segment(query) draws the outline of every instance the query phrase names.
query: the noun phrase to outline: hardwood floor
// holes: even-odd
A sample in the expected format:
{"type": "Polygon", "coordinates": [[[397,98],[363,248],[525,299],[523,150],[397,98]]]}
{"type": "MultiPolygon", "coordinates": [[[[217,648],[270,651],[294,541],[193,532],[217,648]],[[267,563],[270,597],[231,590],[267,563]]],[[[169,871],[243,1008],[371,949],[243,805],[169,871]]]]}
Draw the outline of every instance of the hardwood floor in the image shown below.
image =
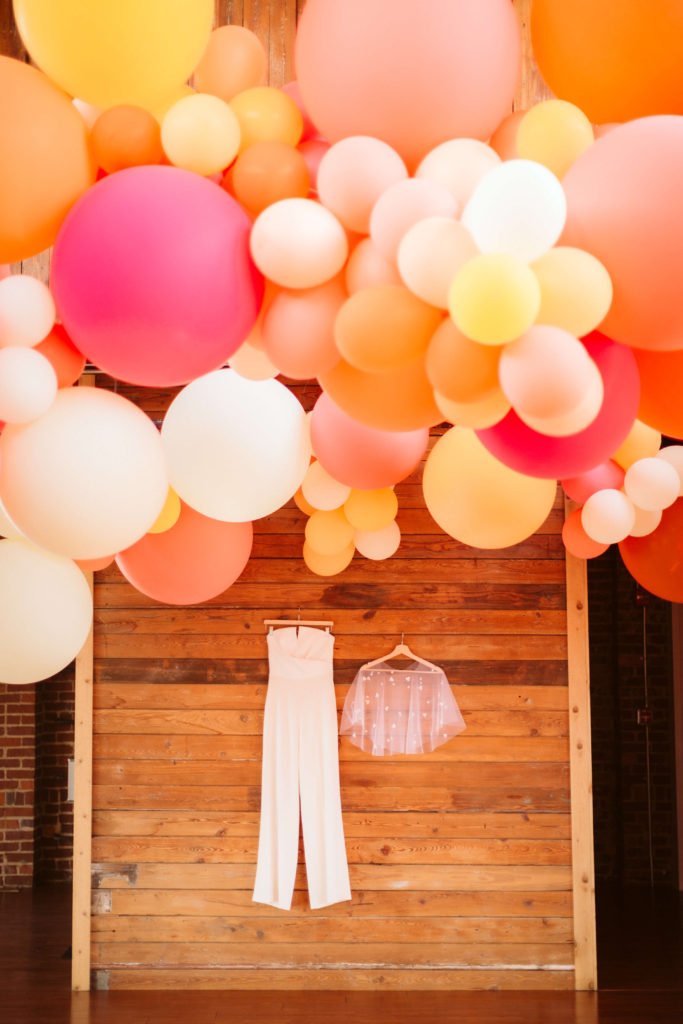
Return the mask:
{"type": "Polygon", "coordinates": [[[598,930],[601,949],[601,989],[598,993],[506,992],[391,993],[343,992],[111,992],[71,993],[69,960],[70,892],[68,888],[39,889],[0,894],[0,1020],[5,1024],[199,1024],[319,1024],[416,1024],[423,1021],[434,1024],[635,1024],[683,1024],[683,949],[680,902],[671,891],[652,900],[648,894],[630,895],[623,903],[615,898],[601,900],[598,930]]]}

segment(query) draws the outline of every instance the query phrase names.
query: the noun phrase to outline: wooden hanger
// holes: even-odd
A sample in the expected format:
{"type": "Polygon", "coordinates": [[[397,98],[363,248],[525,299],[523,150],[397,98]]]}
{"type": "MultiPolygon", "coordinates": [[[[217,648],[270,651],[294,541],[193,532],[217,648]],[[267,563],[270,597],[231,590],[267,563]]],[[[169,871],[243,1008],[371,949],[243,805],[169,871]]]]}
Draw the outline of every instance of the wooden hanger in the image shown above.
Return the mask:
{"type": "Polygon", "coordinates": [[[416,655],[404,641],[404,635],[402,632],[401,637],[401,642],[395,646],[392,650],[383,656],[373,660],[365,664],[361,667],[361,671],[369,669],[386,662],[395,657],[402,655],[411,658],[417,663],[433,671],[441,671],[438,666],[416,655]]]}
{"type": "Polygon", "coordinates": [[[325,627],[327,633],[334,624],[332,620],[301,620],[301,611],[299,608],[297,619],[264,619],[264,625],[270,632],[276,626],[302,626],[325,627]]]}

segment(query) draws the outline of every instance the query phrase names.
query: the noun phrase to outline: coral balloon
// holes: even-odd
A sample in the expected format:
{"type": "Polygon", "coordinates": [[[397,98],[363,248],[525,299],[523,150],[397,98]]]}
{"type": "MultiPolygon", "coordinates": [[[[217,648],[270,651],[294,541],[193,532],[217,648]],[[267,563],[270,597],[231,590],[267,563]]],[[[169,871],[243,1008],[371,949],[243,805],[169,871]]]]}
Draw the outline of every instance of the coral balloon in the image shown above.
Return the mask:
{"type": "Polygon", "coordinates": [[[620,122],[658,113],[683,114],[683,99],[680,88],[680,65],[683,48],[683,19],[678,5],[669,3],[647,4],[640,0],[622,0],[617,6],[609,0],[575,0],[570,6],[561,0],[534,0],[531,13],[531,29],[534,54],[543,77],[555,94],[578,105],[594,123],[620,122]]]}
{"type": "Polygon", "coordinates": [[[464,0],[423,0],[418,18],[409,0],[383,0],[370,4],[362,0],[309,0],[299,21],[295,55],[298,82],[310,115],[322,134],[333,142],[354,134],[377,137],[395,148],[412,169],[437,144],[459,136],[486,140],[511,107],[520,72],[520,31],[515,14],[507,0],[479,0],[475,7],[464,0]]]}
{"type": "Polygon", "coordinates": [[[205,49],[194,71],[194,85],[199,92],[212,94],[227,102],[244,90],[263,84],[267,78],[268,60],[264,46],[253,32],[241,25],[223,25],[211,32],[205,49]]]}
{"type": "Polygon", "coordinates": [[[428,217],[411,226],[401,239],[397,254],[397,261],[401,279],[412,292],[425,302],[442,309],[447,309],[450,286],[454,277],[461,267],[479,252],[469,232],[459,221],[445,217],[428,217]]]}
{"type": "Polygon", "coordinates": [[[626,470],[623,487],[626,494],[637,507],[645,511],[658,511],[668,507],[679,497],[680,479],[677,470],[665,460],[650,456],[637,460],[626,470]]]}
{"type": "Polygon", "coordinates": [[[391,486],[408,476],[419,463],[427,447],[429,434],[426,428],[405,432],[377,430],[362,424],[345,413],[323,392],[316,402],[311,417],[311,435],[313,450],[322,464],[334,478],[354,488],[371,490],[391,486]]]}
{"type": "Polygon", "coordinates": [[[384,528],[395,520],[398,510],[398,500],[393,489],[389,487],[375,490],[361,490],[353,489],[344,503],[344,514],[355,530],[368,531],[376,531],[384,528]]]}
{"type": "Polygon", "coordinates": [[[324,467],[319,461],[314,461],[309,467],[302,483],[301,490],[303,497],[313,510],[331,511],[340,508],[349,496],[351,492],[351,487],[335,479],[324,467]]]}
{"type": "Polygon", "coordinates": [[[564,522],[562,530],[562,538],[567,551],[578,558],[585,559],[596,557],[604,553],[608,549],[609,544],[597,542],[587,535],[583,527],[581,517],[581,509],[575,509],[564,522]]]}
{"type": "Polygon", "coordinates": [[[621,491],[607,488],[596,492],[588,498],[581,511],[582,526],[589,537],[599,543],[610,544],[619,542],[629,535],[635,523],[635,509],[629,497],[621,491]]]}
{"type": "Polygon", "coordinates": [[[296,148],[286,143],[274,140],[253,143],[239,155],[232,169],[231,182],[235,197],[255,216],[272,203],[289,198],[307,198],[310,186],[310,174],[304,157],[296,148]]]}
{"type": "Polygon", "coordinates": [[[62,325],[56,324],[46,338],[35,347],[35,351],[40,353],[48,359],[53,367],[57,376],[58,388],[70,386],[76,382],[83,372],[86,362],[85,358],[79,350],[74,346],[62,325]]]}
{"type": "Polygon", "coordinates": [[[0,264],[17,262],[47,249],[54,241],[63,219],[78,197],[84,193],[95,180],[96,166],[92,157],[85,123],[69,99],[42,73],[22,61],[0,56],[0,94],[5,98],[0,107],[0,137],[3,141],[3,155],[0,164],[0,264]]]}
{"type": "Polygon", "coordinates": [[[387,373],[369,373],[356,369],[343,359],[330,371],[319,378],[321,386],[335,404],[360,423],[381,431],[414,431],[437,424],[443,417],[434,400],[432,387],[426,375],[424,356],[387,373]]]}
{"type": "Polygon", "coordinates": [[[516,139],[519,125],[526,112],[525,110],[516,110],[504,118],[489,140],[489,145],[499,156],[503,160],[509,160],[518,158],[516,139]]]}
{"type": "Polygon", "coordinates": [[[456,325],[463,334],[480,344],[501,345],[510,342],[525,332],[534,323],[540,307],[541,295],[538,280],[527,264],[517,257],[506,253],[489,253],[474,257],[462,266],[454,278],[449,291],[449,310],[456,325]]]}
{"type": "Polygon", "coordinates": [[[57,390],[57,376],[49,360],[33,349],[19,346],[0,347],[0,418],[7,423],[26,423],[37,418],[45,413],[54,400],[57,390]]]}
{"type": "Polygon", "coordinates": [[[443,320],[439,310],[425,303],[402,285],[387,285],[362,290],[349,297],[338,312],[334,326],[334,337],[339,351],[350,364],[360,370],[372,373],[385,373],[405,366],[425,353],[434,332],[443,320]]]}
{"type": "Polygon", "coordinates": [[[549,169],[560,180],[578,157],[594,140],[593,127],[583,111],[573,104],[560,99],[551,99],[539,103],[527,111],[519,123],[516,136],[516,149],[519,158],[535,161],[549,169]]]}
{"type": "Polygon", "coordinates": [[[460,332],[451,320],[447,319],[437,329],[429,344],[426,360],[426,372],[435,390],[441,396],[451,401],[460,403],[478,401],[494,391],[499,391],[498,369],[503,347],[483,345],[473,341],[460,332]]]}
{"type": "Polygon", "coordinates": [[[17,274],[6,277],[0,282],[0,346],[21,346],[32,347],[44,339],[49,333],[55,323],[55,304],[49,289],[42,281],[28,274],[17,274]]]}
{"type": "Polygon", "coordinates": [[[163,160],[164,152],[161,141],[161,131],[159,123],[152,113],[142,107],[131,105],[116,105],[99,114],[93,125],[91,132],[91,139],[94,157],[99,167],[109,174],[129,167],[150,164],[159,164],[163,160]]]}
{"type": "Polygon", "coordinates": [[[40,546],[72,558],[84,559],[97,558],[125,548],[142,536],[158,517],[168,493],[168,477],[162,444],[156,426],[135,404],[112,392],[93,388],[68,388],[59,390],[50,408],[38,419],[23,426],[7,425],[0,436],[0,458],[2,462],[0,496],[11,518],[28,538],[40,546]]]}
{"type": "Polygon", "coordinates": [[[681,280],[680,267],[683,262],[683,235],[670,228],[683,220],[683,193],[679,185],[683,174],[683,117],[664,116],[647,118],[620,125],[601,137],[578,158],[563,180],[568,210],[566,227],[561,242],[590,252],[605,266],[614,287],[613,303],[600,328],[613,339],[637,348],[663,350],[683,348],[683,306],[680,301],[681,280]]]}
{"type": "Polygon", "coordinates": [[[408,171],[402,159],[394,149],[379,139],[363,136],[355,136],[343,139],[331,146],[320,162],[317,179],[317,188],[320,201],[337,216],[343,225],[351,231],[365,234],[369,233],[371,212],[376,202],[389,187],[408,178],[408,171]]]}
{"type": "Polygon", "coordinates": [[[211,519],[182,503],[176,523],[163,532],[147,534],[134,545],[119,553],[116,558],[117,565],[126,578],[136,589],[157,601],[174,605],[187,605],[205,602],[227,590],[242,573],[251,554],[253,535],[251,522],[229,523],[211,519]]]}
{"type": "Polygon", "coordinates": [[[188,79],[201,56],[210,34],[214,10],[212,0],[145,0],[144,5],[135,0],[101,0],[96,5],[89,0],[62,0],[57,4],[47,0],[14,0],[15,17],[22,39],[35,63],[66,92],[103,109],[118,104],[134,104],[150,108],[162,100],[188,79]]]}
{"type": "Polygon", "coordinates": [[[683,439],[683,403],[681,399],[680,381],[683,377],[683,350],[661,352],[641,349],[633,349],[641,381],[641,392],[638,418],[651,427],[670,437],[683,439]]]}
{"type": "Polygon", "coordinates": [[[549,250],[534,263],[532,268],[539,281],[541,289],[541,306],[537,317],[538,323],[552,325],[562,328],[577,337],[583,337],[599,326],[609,310],[613,293],[612,283],[603,265],[589,253],[570,247],[558,246],[549,250]]]}
{"type": "Polygon", "coordinates": [[[366,558],[373,560],[383,560],[392,556],[399,549],[401,538],[400,527],[393,521],[382,529],[372,531],[354,530],[354,543],[357,551],[366,558]]]}
{"type": "Polygon", "coordinates": [[[313,200],[293,198],[279,201],[266,208],[254,222],[250,242],[252,256],[259,269],[273,282],[285,288],[311,288],[330,280],[340,272],[348,256],[348,243],[346,234],[340,222],[329,210],[313,200]]]}
{"type": "Polygon", "coordinates": [[[423,491],[428,510],[439,526],[457,541],[481,548],[503,548],[520,542],[535,532],[547,517],[554,504],[556,489],[555,481],[538,479],[520,474],[503,465],[485,449],[472,430],[456,425],[439,439],[427,458],[423,479],[423,491]]]}
{"type": "Polygon", "coordinates": [[[148,386],[167,386],[184,383],[223,364],[247,336],[258,315],[264,285],[248,253],[250,220],[236,202],[213,183],[178,167],[132,167],[102,180],[74,207],[60,232],[52,259],[52,286],[61,319],[77,347],[96,365],[118,379],[148,386]]]}
{"type": "Polygon", "coordinates": [[[295,101],[282,90],[267,86],[256,86],[238,93],[230,102],[230,106],[240,125],[241,137],[240,150],[242,151],[256,142],[270,140],[280,141],[296,147],[303,133],[303,117],[295,101]]]}
{"type": "Polygon", "coordinates": [[[624,477],[624,470],[612,460],[608,460],[591,469],[574,477],[562,479],[561,484],[568,497],[581,505],[596,491],[608,488],[618,490],[622,488],[624,477]]]}
{"type": "Polygon", "coordinates": [[[665,600],[683,604],[683,501],[680,499],[663,512],[661,522],[654,532],[643,538],[628,537],[620,543],[619,548],[624,564],[629,572],[639,584],[651,593],[665,600]]]}
{"type": "Polygon", "coordinates": [[[428,178],[410,178],[390,186],[384,191],[375,204],[370,215],[370,236],[379,250],[388,260],[396,261],[399,246],[406,232],[415,224],[428,217],[455,217],[459,211],[457,203],[450,191],[443,184],[428,178]]]}
{"type": "Polygon", "coordinates": [[[354,248],[350,255],[344,271],[346,286],[349,294],[353,294],[364,289],[388,285],[401,285],[403,282],[394,262],[387,259],[382,254],[370,238],[363,238],[354,248]]]}
{"type": "Polygon", "coordinates": [[[303,548],[303,559],[308,569],[317,575],[326,577],[336,575],[349,566],[355,551],[355,546],[352,540],[345,549],[333,554],[322,554],[316,551],[305,541],[303,548]]]}
{"type": "Polygon", "coordinates": [[[595,332],[585,342],[588,353],[598,366],[603,381],[604,397],[601,410],[591,424],[584,430],[567,437],[549,437],[526,426],[513,410],[493,427],[478,431],[478,436],[490,452],[510,467],[539,477],[558,478],[577,476],[604,462],[612,456],[632,428],[637,410],[639,398],[639,381],[634,355],[628,348],[595,332]]]}
{"type": "Polygon", "coordinates": [[[277,380],[247,381],[229,368],[200,377],[185,387],[171,402],[162,426],[162,439],[168,462],[170,483],[181,499],[206,516],[229,522],[244,522],[270,515],[288,501],[300,486],[309,464],[310,442],[305,413],[296,397],[277,380]]]}
{"type": "Polygon", "coordinates": [[[500,157],[490,146],[476,139],[458,138],[443,143],[430,152],[421,162],[416,172],[416,177],[438,182],[450,191],[457,204],[458,211],[462,211],[479,181],[491,170],[500,164],[500,157]]]}
{"type": "Polygon", "coordinates": [[[281,290],[270,304],[264,315],[262,326],[262,335],[265,352],[282,373],[295,379],[312,379],[330,370],[339,362],[341,355],[334,341],[334,320],[347,298],[347,293],[338,276],[330,281],[311,289],[281,290]]]}
{"type": "Polygon", "coordinates": [[[353,528],[346,517],[342,508],[340,508],[335,510],[316,510],[309,519],[305,528],[305,536],[307,545],[316,553],[322,555],[334,555],[339,554],[347,549],[353,538],[353,528]]]}
{"type": "Polygon", "coordinates": [[[211,175],[221,172],[234,160],[240,147],[241,139],[240,123],[230,106],[218,97],[208,94],[196,93],[180,99],[170,107],[163,118],[161,125],[161,140],[163,149],[171,164],[202,175],[211,175]]]}
{"type": "Polygon", "coordinates": [[[49,678],[67,666],[76,656],[86,641],[92,621],[92,598],[90,589],[80,569],[70,560],[39,549],[23,540],[0,540],[0,682],[7,684],[26,684],[49,678]]]}

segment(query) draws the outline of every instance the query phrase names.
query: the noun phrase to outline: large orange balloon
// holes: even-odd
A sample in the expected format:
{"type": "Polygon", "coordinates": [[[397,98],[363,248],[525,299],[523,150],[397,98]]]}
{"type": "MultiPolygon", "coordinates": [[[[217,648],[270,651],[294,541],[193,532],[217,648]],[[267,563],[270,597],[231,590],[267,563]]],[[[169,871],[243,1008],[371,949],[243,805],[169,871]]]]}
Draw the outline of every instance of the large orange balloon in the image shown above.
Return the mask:
{"type": "Polygon", "coordinates": [[[681,67],[683,63],[683,9],[680,3],[640,0],[534,0],[531,11],[531,31],[534,55],[544,78],[556,95],[577,105],[596,123],[622,121],[662,113],[683,114],[683,91],[681,87],[681,67]]]}
{"type": "Polygon", "coordinates": [[[299,22],[295,56],[298,81],[306,107],[320,132],[332,142],[354,135],[372,136],[392,145],[412,168],[436,145],[452,138],[467,137],[486,140],[511,108],[520,70],[520,32],[514,8],[507,0],[421,0],[417,7],[413,0],[308,0],[299,22]]]}
{"type": "Polygon", "coordinates": [[[412,431],[435,425],[443,420],[443,415],[434,401],[433,390],[426,374],[424,355],[412,362],[388,373],[369,373],[356,369],[343,359],[329,372],[320,376],[319,380],[322,387],[336,405],[352,418],[367,426],[386,431],[412,431]]]}
{"type": "Polygon", "coordinates": [[[643,537],[628,537],[619,544],[620,553],[627,569],[640,585],[662,599],[683,604],[683,499],[679,498],[673,505],[663,511],[660,525],[651,533],[643,537]]]}
{"type": "Polygon", "coordinates": [[[16,262],[39,253],[51,245],[66,214],[75,201],[95,180],[96,168],[90,152],[86,124],[66,95],[38,70],[20,61],[0,55],[0,138],[2,142],[2,155],[0,159],[0,264],[16,262]]]}
{"type": "Polygon", "coordinates": [[[637,415],[640,420],[664,434],[679,439],[683,439],[683,404],[681,390],[681,381],[683,377],[683,350],[664,352],[634,350],[641,386],[640,407],[637,415]]]}
{"type": "Polygon", "coordinates": [[[612,304],[599,329],[614,340],[639,348],[666,350],[683,348],[683,305],[682,300],[683,233],[674,226],[683,223],[683,117],[661,116],[640,119],[614,128],[595,142],[575,162],[562,181],[567,198],[567,220],[561,243],[589,251],[602,262],[612,280],[614,291],[612,304]]]}

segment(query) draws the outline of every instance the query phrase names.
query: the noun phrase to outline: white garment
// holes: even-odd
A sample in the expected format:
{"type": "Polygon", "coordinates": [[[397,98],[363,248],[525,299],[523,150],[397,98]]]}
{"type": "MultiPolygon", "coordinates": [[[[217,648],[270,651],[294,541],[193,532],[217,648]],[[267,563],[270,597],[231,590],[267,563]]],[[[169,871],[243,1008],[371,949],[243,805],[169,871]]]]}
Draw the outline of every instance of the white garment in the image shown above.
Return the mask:
{"type": "Polygon", "coordinates": [[[337,717],[332,668],[334,637],[327,631],[301,626],[271,630],[267,637],[269,657],[269,682],[265,708],[260,831],[253,901],[284,909],[291,907],[298,858],[299,820],[301,816],[310,906],[314,909],[351,899],[348,869],[343,830],[339,781],[337,717]]]}
{"type": "Polygon", "coordinates": [[[346,697],[342,716],[340,733],[347,736],[353,744],[376,756],[396,754],[419,754],[431,751],[465,729],[465,724],[444,672],[436,666],[431,669],[416,663],[405,669],[392,669],[387,665],[359,670],[346,697]]]}

